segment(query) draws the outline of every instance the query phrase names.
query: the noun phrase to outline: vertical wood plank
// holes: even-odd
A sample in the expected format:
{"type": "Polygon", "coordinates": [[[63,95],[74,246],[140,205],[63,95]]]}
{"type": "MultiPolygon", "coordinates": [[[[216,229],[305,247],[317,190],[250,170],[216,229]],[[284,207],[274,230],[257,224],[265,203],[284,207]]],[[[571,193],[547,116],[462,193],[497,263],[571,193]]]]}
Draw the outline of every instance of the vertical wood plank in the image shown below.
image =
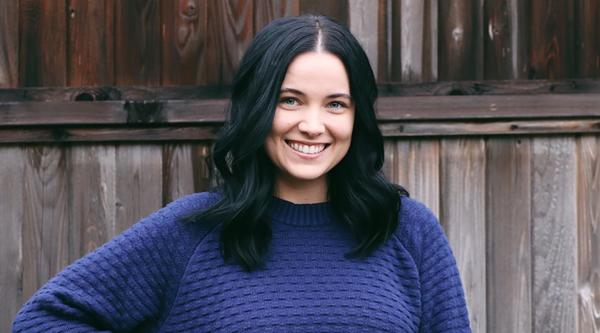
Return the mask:
{"type": "Polygon", "coordinates": [[[423,53],[424,31],[425,5],[426,1],[419,1],[405,0],[400,2],[402,7],[401,12],[401,43],[402,47],[401,64],[401,80],[404,82],[418,82],[422,81],[423,77],[422,73],[423,69],[423,53]]]}
{"type": "Polygon", "coordinates": [[[73,86],[89,86],[110,85],[114,84],[114,5],[113,0],[97,0],[93,1],[81,0],[68,0],[69,6],[68,53],[68,85],[73,86]]]}
{"type": "Polygon", "coordinates": [[[0,201],[0,224],[2,228],[0,235],[0,284],[0,326],[0,331],[9,332],[15,315],[22,303],[22,283],[21,278],[23,266],[22,259],[22,229],[24,204],[23,191],[24,176],[23,167],[25,161],[23,149],[18,147],[0,147],[0,186],[6,193],[0,201]]]}
{"type": "Polygon", "coordinates": [[[19,53],[19,81],[22,86],[65,86],[67,82],[67,48],[66,44],[67,38],[67,13],[65,1],[25,0],[19,0],[19,9],[20,40],[19,53]]]}
{"type": "Polygon", "coordinates": [[[410,189],[406,187],[407,183],[404,183],[407,178],[407,169],[402,166],[401,163],[400,157],[405,155],[404,150],[408,151],[409,144],[404,140],[399,140],[391,138],[386,138],[384,142],[384,164],[382,169],[387,179],[396,184],[404,186],[410,193],[410,189]]]}
{"type": "Polygon", "coordinates": [[[377,53],[378,33],[378,2],[370,0],[355,0],[349,2],[349,15],[350,29],[353,34],[361,44],[366,53],[375,74],[377,73],[378,63],[377,53]]]}
{"type": "Polygon", "coordinates": [[[115,81],[116,85],[135,85],[158,86],[160,82],[160,51],[162,47],[160,37],[160,21],[159,2],[155,0],[132,0],[127,1],[115,1],[115,81]]]}
{"type": "Polygon", "coordinates": [[[324,15],[330,17],[347,26],[349,22],[349,7],[348,0],[300,0],[300,14],[313,14],[324,15]]]}
{"type": "Polygon", "coordinates": [[[576,51],[576,72],[575,74],[577,78],[600,78],[600,1],[596,0],[581,0],[575,2],[576,6],[576,51]]]}
{"type": "Polygon", "coordinates": [[[526,79],[528,72],[528,28],[527,23],[528,15],[526,2],[515,0],[489,0],[485,2],[485,33],[484,44],[485,50],[484,65],[485,69],[484,78],[493,80],[508,79],[526,79]]]}
{"type": "Polygon", "coordinates": [[[440,157],[439,141],[430,139],[418,140],[403,140],[398,142],[396,161],[396,168],[400,170],[399,177],[399,182],[406,187],[412,197],[422,202],[428,206],[436,216],[439,216],[440,210],[439,196],[440,162],[440,157]]]}
{"type": "Polygon", "coordinates": [[[23,279],[23,289],[24,299],[27,299],[50,278],[60,271],[69,263],[68,250],[68,230],[70,222],[68,211],[68,182],[69,176],[67,168],[68,153],[64,148],[56,147],[32,146],[25,149],[24,173],[25,175],[23,199],[24,204],[23,227],[23,256],[24,260],[23,279]]]}
{"type": "Polygon", "coordinates": [[[158,145],[118,145],[116,149],[116,198],[115,235],[120,233],[142,218],[148,215],[162,206],[162,148],[158,145]]]}
{"type": "Polygon", "coordinates": [[[487,241],[487,332],[526,333],[532,331],[531,300],[531,235],[530,231],[531,211],[531,169],[530,140],[526,138],[489,138],[486,145],[487,161],[486,165],[487,241]]]}
{"type": "Polygon", "coordinates": [[[18,65],[19,47],[18,43],[19,39],[19,13],[18,2],[13,0],[0,0],[0,88],[10,88],[18,86],[18,65]]]}
{"type": "Polygon", "coordinates": [[[162,168],[163,172],[163,206],[174,200],[188,194],[194,193],[194,178],[192,152],[192,144],[173,144],[163,146],[163,156],[162,158],[163,164],[162,168]]]}
{"type": "Polygon", "coordinates": [[[575,329],[577,312],[576,285],[576,256],[577,252],[576,241],[576,168],[575,142],[573,138],[565,137],[556,137],[552,138],[533,138],[532,161],[533,180],[532,184],[533,262],[533,306],[534,332],[569,332],[575,329]]]}
{"type": "Polygon", "coordinates": [[[552,79],[571,78],[574,73],[574,51],[575,47],[573,22],[574,2],[566,0],[551,1],[543,0],[531,0],[531,15],[530,19],[531,29],[530,71],[529,75],[529,79],[552,79]]]}
{"type": "Polygon", "coordinates": [[[254,31],[256,33],[273,20],[277,18],[288,16],[297,16],[299,13],[299,0],[254,0],[254,31]]]}
{"type": "Polygon", "coordinates": [[[582,136],[579,141],[579,160],[577,176],[578,192],[577,198],[578,222],[577,256],[578,260],[578,283],[577,287],[578,305],[578,332],[600,332],[600,326],[600,280],[600,206],[598,202],[600,195],[600,138],[596,136],[582,136]]]}
{"type": "Polygon", "coordinates": [[[210,152],[210,143],[199,143],[197,144],[189,144],[167,145],[163,146],[163,204],[166,204],[181,197],[195,192],[204,191],[215,185],[213,166],[207,162],[207,158],[210,152]]]}
{"type": "Polygon", "coordinates": [[[70,260],[72,261],[93,250],[107,241],[116,234],[116,166],[115,147],[106,145],[88,145],[84,146],[74,146],[71,153],[70,166],[70,209],[71,223],[69,233],[69,246],[70,260]]]}
{"type": "Polygon", "coordinates": [[[390,56],[389,61],[389,69],[390,67],[389,80],[398,82],[402,80],[402,47],[403,49],[402,40],[402,0],[391,0],[390,7],[387,11],[390,11],[391,15],[388,14],[389,21],[389,52],[390,56]]]}
{"type": "Polygon", "coordinates": [[[438,0],[425,0],[425,13],[423,27],[423,47],[422,74],[421,81],[437,81],[438,75],[438,0]]]}
{"type": "Polygon", "coordinates": [[[442,195],[441,210],[441,222],[445,229],[454,253],[465,289],[471,324],[473,332],[486,332],[486,261],[481,254],[485,252],[485,154],[485,147],[482,139],[443,139],[441,150],[441,191],[442,195]]]}
{"type": "Polygon", "coordinates": [[[482,42],[478,39],[479,33],[479,5],[480,1],[460,0],[439,1],[439,78],[442,80],[472,80],[477,79],[479,72],[477,64],[482,60],[478,59],[478,49],[482,42]]]}
{"type": "Polygon", "coordinates": [[[388,27],[390,23],[388,19],[388,0],[378,0],[378,25],[377,32],[378,30],[377,45],[377,67],[373,69],[378,74],[376,75],[378,82],[386,82],[390,80],[389,75],[389,57],[388,53],[389,47],[388,47],[390,35],[388,32],[388,27]]]}
{"type": "Polygon", "coordinates": [[[162,85],[182,85],[203,84],[207,82],[202,64],[206,52],[207,24],[207,0],[179,0],[175,1],[160,1],[161,15],[161,28],[162,46],[161,69],[162,85]]]}

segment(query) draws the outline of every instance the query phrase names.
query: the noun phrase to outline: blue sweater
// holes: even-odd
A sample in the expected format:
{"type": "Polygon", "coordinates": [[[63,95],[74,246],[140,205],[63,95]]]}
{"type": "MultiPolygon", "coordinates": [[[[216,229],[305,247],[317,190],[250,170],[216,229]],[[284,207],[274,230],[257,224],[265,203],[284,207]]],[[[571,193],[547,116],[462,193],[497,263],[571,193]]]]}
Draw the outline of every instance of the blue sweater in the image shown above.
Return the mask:
{"type": "Polygon", "coordinates": [[[41,288],[21,309],[14,322],[13,332],[332,332],[470,332],[464,295],[455,261],[440,225],[428,209],[412,199],[403,198],[397,231],[382,247],[366,259],[346,259],[343,254],[356,244],[347,229],[336,222],[330,203],[294,204],[274,197],[270,208],[273,236],[265,270],[246,273],[237,265],[224,262],[219,251],[219,228],[182,222],[182,218],[205,208],[218,199],[215,194],[197,193],[176,201],[141,221],[119,236],[71,265],[41,288]]]}

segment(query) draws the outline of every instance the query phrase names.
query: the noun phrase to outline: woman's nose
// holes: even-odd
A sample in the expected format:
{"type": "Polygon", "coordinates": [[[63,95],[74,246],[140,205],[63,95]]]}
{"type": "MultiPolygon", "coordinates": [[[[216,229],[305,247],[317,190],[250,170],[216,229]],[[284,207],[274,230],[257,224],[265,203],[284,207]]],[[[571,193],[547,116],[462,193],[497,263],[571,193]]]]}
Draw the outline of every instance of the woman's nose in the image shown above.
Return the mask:
{"type": "Polygon", "coordinates": [[[320,116],[318,111],[316,112],[310,111],[312,112],[307,112],[306,118],[305,116],[298,125],[298,129],[303,133],[309,136],[314,137],[322,134],[325,130],[325,126],[320,116]]]}

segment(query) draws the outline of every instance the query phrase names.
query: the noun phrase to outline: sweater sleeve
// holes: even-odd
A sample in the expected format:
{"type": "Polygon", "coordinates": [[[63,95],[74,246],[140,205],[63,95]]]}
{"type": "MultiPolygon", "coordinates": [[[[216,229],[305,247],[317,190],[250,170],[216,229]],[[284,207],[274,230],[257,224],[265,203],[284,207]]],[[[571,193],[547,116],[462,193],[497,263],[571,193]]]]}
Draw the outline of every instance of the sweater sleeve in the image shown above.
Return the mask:
{"type": "Polygon", "coordinates": [[[398,236],[411,254],[418,270],[421,300],[420,333],[451,332],[471,332],[466,304],[463,289],[455,259],[453,255],[447,239],[435,215],[424,204],[403,196],[399,218],[398,236]]]}
{"type": "Polygon", "coordinates": [[[168,310],[169,302],[176,291],[178,281],[198,238],[194,233],[200,228],[179,221],[184,215],[206,206],[209,200],[209,194],[199,193],[179,200],[145,218],[123,233],[91,253],[73,263],[38,290],[19,312],[13,323],[13,332],[98,332],[129,331],[159,320],[161,314],[168,310]]]}

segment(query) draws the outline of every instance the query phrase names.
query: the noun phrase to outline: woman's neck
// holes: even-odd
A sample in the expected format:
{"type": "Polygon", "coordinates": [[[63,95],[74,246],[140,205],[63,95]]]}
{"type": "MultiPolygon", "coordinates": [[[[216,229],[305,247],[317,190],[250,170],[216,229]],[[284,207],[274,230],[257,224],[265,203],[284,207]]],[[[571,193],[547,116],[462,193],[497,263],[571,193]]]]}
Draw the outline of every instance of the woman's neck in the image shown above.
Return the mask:
{"type": "Polygon", "coordinates": [[[325,176],[314,180],[306,180],[300,181],[297,179],[291,179],[280,176],[276,178],[274,192],[274,196],[287,201],[298,204],[302,204],[319,203],[327,201],[327,181],[325,176]]]}

